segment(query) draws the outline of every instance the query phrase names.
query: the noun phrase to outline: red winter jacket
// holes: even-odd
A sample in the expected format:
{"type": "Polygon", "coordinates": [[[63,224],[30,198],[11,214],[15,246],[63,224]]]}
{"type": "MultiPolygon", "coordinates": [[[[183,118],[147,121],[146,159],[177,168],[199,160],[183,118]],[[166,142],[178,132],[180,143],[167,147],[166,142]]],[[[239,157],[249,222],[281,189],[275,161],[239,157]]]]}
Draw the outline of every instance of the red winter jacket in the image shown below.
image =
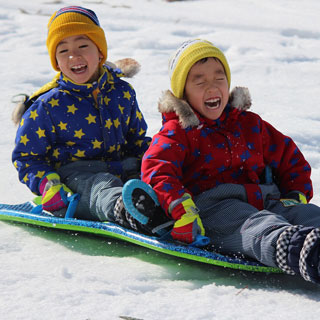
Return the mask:
{"type": "Polygon", "coordinates": [[[311,168],[292,139],[284,135],[254,113],[241,111],[228,105],[219,120],[209,120],[196,113],[185,101],[176,98],[167,90],[159,104],[159,109],[163,116],[163,128],[154,136],[149,148],[145,154],[142,165],[142,179],[153,187],[164,210],[168,213],[168,209],[171,202],[180,198],[186,191],[192,195],[197,195],[220,184],[226,183],[243,184],[247,192],[248,202],[261,210],[263,206],[259,184],[263,183],[264,171],[267,164],[272,168],[274,179],[283,195],[291,191],[299,191],[304,193],[309,201],[312,196],[311,168]]]}

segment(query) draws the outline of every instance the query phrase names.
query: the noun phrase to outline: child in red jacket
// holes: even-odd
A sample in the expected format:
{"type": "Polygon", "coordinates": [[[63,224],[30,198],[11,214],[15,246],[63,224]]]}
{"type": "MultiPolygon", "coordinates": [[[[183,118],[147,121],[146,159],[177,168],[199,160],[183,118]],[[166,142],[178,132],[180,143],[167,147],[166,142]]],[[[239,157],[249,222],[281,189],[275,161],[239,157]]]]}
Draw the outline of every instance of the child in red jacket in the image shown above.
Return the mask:
{"type": "Polygon", "coordinates": [[[163,128],[154,136],[149,148],[145,153],[142,164],[142,180],[153,187],[161,206],[168,217],[175,222],[171,234],[174,239],[189,243],[193,242],[198,234],[205,235],[210,238],[215,248],[226,253],[241,254],[255,259],[266,265],[278,267],[290,274],[301,274],[304,279],[320,283],[319,259],[320,245],[320,207],[308,203],[312,196],[311,168],[298,148],[291,138],[284,135],[254,113],[237,109],[230,105],[229,92],[231,75],[228,63],[223,53],[210,42],[202,40],[191,40],[183,44],[176,52],[169,64],[172,92],[166,91],[159,103],[159,109],[163,116],[163,128]]]}

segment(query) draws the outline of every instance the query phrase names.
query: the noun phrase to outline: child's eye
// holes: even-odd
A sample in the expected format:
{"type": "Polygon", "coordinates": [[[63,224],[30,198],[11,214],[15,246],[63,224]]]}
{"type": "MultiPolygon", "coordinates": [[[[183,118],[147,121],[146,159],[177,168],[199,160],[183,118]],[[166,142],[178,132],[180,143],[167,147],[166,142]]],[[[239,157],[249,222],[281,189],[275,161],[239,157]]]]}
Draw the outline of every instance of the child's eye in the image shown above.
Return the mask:
{"type": "Polygon", "coordinates": [[[80,45],[79,48],[85,48],[89,46],[86,44],[84,45],[80,45]]]}
{"type": "Polygon", "coordinates": [[[69,50],[65,49],[63,49],[59,51],[59,54],[62,54],[67,52],[69,50]]]}

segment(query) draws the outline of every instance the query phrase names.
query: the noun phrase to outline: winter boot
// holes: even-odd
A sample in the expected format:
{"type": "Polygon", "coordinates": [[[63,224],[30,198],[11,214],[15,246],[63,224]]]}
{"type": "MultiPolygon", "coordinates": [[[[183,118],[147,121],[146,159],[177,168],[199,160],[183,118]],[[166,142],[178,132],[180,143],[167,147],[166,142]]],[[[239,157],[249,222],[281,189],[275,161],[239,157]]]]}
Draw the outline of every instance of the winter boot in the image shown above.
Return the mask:
{"type": "Polygon", "coordinates": [[[289,274],[297,274],[302,276],[305,280],[320,284],[320,228],[297,226],[291,226],[281,233],[278,239],[276,249],[276,260],[279,267],[285,272],[289,274]]]}
{"type": "Polygon", "coordinates": [[[128,213],[124,206],[124,205],[122,197],[121,195],[117,200],[114,209],[114,217],[116,222],[122,226],[123,226],[128,229],[132,229],[136,231],[141,232],[143,231],[141,227],[140,226],[141,224],[129,214],[128,213]]]}
{"type": "Polygon", "coordinates": [[[156,195],[151,187],[140,180],[136,179],[131,179],[123,186],[123,195],[119,197],[116,203],[114,212],[115,214],[115,220],[120,224],[142,233],[161,236],[169,232],[175,221],[168,219],[165,213],[159,205],[156,195]]]}

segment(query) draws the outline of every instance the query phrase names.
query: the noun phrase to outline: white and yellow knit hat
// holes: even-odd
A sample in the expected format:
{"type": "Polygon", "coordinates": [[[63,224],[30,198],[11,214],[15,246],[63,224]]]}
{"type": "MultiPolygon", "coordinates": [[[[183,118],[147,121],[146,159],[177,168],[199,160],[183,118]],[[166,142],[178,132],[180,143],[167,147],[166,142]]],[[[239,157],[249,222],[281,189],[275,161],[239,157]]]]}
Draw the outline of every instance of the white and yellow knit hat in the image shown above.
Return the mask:
{"type": "Polygon", "coordinates": [[[169,62],[169,73],[171,84],[171,88],[174,95],[178,98],[183,98],[184,92],[185,83],[189,72],[192,66],[198,61],[204,58],[211,57],[219,59],[223,66],[226,74],[229,88],[230,88],[231,79],[231,75],[229,66],[225,56],[221,50],[208,41],[199,39],[195,39],[184,42],[172,56],[169,62]]]}
{"type": "Polygon", "coordinates": [[[70,6],[62,8],[53,14],[49,20],[48,27],[47,46],[52,66],[57,71],[58,71],[56,59],[56,48],[60,41],[71,36],[83,34],[87,36],[90,40],[94,42],[103,56],[103,58],[100,62],[100,66],[107,60],[107,44],[104,31],[100,26],[99,20],[96,15],[92,10],[77,6],[70,6]]]}

